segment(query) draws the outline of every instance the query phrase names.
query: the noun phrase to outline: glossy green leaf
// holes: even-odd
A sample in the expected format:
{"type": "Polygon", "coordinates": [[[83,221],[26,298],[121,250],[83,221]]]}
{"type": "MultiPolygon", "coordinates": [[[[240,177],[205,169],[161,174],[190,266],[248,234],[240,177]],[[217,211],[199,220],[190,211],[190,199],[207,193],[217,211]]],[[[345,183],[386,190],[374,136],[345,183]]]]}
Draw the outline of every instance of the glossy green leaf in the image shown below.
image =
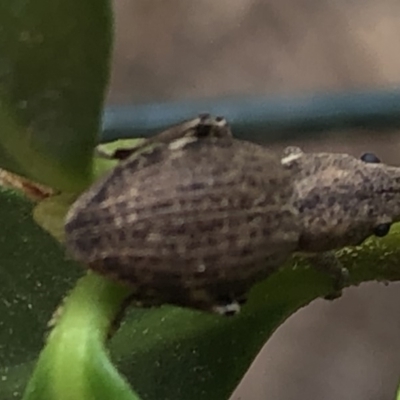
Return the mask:
{"type": "Polygon", "coordinates": [[[92,180],[92,151],[96,142],[100,123],[105,87],[108,79],[111,30],[111,16],[109,0],[1,0],[0,5],[0,166],[56,188],[69,191],[76,191],[85,187],[92,180]]]}
{"type": "Polygon", "coordinates": [[[0,299],[0,399],[19,398],[36,361],[38,355],[43,345],[45,336],[48,330],[47,324],[66,292],[71,288],[82,271],[75,264],[66,260],[60,245],[38,226],[33,221],[31,215],[33,205],[18,194],[0,187],[0,216],[1,224],[0,247],[0,299]]]}

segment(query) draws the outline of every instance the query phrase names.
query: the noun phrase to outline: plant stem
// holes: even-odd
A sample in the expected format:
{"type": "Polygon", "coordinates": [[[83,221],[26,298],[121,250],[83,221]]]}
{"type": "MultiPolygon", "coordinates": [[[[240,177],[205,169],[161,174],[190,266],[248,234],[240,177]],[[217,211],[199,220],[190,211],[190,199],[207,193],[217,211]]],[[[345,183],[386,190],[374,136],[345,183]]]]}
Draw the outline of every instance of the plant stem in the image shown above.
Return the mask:
{"type": "Polygon", "coordinates": [[[35,371],[28,385],[23,400],[37,399],[66,400],[118,399],[129,400],[139,400],[138,396],[132,392],[128,384],[118,373],[108,358],[104,344],[106,340],[111,326],[129,294],[129,290],[92,273],[88,273],[85,277],[78,281],[76,286],[65,300],[60,310],[62,314],[57,318],[56,325],[50,334],[45,347],[41,354],[35,371]]]}

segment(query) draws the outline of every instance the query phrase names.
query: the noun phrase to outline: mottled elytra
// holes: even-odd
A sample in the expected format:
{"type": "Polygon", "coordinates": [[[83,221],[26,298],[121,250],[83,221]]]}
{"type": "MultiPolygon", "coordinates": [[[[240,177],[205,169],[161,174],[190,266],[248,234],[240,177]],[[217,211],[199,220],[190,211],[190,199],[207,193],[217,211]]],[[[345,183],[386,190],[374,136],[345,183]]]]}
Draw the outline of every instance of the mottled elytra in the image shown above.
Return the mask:
{"type": "Polygon", "coordinates": [[[81,195],[68,212],[65,227],[67,249],[73,258],[87,265],[90,269],[129,285],[137,302],[145,306],[152,306],[166,303],[231,315],[238,311],[252,285],[268,276],[282,264],[296,247],[298,239],[296,211],[292,205],[293,189],[291,174],[281,163],[279,158],[259,145],[233,139],[226,121],[206,115],[174,127],[152,138],[139,149],[133,149],[131,155],[122,161],[106,176],[81,195]]]}

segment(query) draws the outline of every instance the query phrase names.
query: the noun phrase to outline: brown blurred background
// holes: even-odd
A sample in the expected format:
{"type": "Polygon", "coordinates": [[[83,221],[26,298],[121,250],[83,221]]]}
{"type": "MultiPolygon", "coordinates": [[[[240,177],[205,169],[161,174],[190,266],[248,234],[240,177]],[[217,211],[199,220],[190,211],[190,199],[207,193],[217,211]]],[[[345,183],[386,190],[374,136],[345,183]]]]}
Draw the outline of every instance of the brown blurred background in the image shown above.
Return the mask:
{"type": "MultiPolygon", "coordinates": [[[[291,93],[388,87],[400,84],[400,0],[394,0],[196,0],[115,0],[116,40],[113,69],[108,102],[117,104],[224,95],[291,93]]],[[[261,353],[233,395],[231,400],[300,400],[307,399],[394,400],[400,374],[400,284],[383,285],[368,283],[345,291],[343,297],[333,302],[319,300],[297,313],[278,329],[261,353]]],[[[364,132],[361,136],[350,135],[346,141],[329,132],[322,140],[299,143],[306,150],[344,151],[357,155],[367,151],[375,152],[385,162],[400,165],[400,132],[384,133],[364,132]]]]}

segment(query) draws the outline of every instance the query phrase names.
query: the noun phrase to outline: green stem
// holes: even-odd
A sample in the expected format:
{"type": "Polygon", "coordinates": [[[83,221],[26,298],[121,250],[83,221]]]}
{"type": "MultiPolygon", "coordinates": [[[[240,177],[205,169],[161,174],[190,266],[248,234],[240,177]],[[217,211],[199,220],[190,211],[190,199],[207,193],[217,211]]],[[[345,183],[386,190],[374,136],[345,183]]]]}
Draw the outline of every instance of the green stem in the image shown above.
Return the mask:
{"type": "Polygon", "coordinates": [[[128,384],[118,373],[108,358],[104,345],[111,325],[120,311],[123,304],[129,294],[129,290],[96,275],[90,273],[79,281],[64,303],[55,327],[48,337],[47,343],[40,356],[37,366],[24,395],[23,400],[78,400],[106,399],[139,400],[138,396],[134,394],[128,384]]]}

